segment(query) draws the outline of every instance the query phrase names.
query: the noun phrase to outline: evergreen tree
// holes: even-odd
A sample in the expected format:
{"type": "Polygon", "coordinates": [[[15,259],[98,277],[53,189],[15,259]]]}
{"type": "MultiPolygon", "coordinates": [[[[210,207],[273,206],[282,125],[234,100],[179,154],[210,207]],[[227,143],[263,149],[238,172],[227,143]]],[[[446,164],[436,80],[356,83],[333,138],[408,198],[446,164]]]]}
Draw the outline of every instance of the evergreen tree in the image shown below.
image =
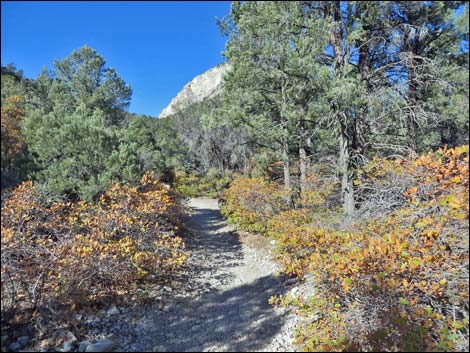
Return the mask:
{"type": "Polygon", "coordinates": [[[316,59],[321,53],[325,44],[321,25],[313,21],[309,8],[300,2],[249,2],[241,4],[234,2],[229,19],[221,27],[230,35],[225,54],[233,69],[226,75],[224,99],[226,119],[237,119],[251,127],[252,133],[260,143],[271,144],[273,148],[282,150],[282,154],[285,186],[289,191],[292,187],[291,174],[291,147],[297,145],[301,162],[301,179],[305,179],[307,162],[305,146],[310,139],[307,108],[322,91],[322,85],[326,72],[316,59]]]}
{"type": "Polygon", "coordinates": [[[142,166],[138,157],[137,144],[125,141],[122,130],[125,126],[127,115],[124,109],[129,105],[131,90],[113,69],[106,69],[104,59],[91,48],[84,46],[60,62],[55,61],[55,69],[51,72],[43,71],[34,84],[34,96],[30,100],[30,105],[22,127],[28,148],[36,167],[35,176],[39,182],[44,184],[47,190],[55,194],[65,194],[72,198],[80,197],[89,200],[106,189],[110,179],[130,181],[136,181],[142,173],[142,166]]]}
{"type": "Polygon", "coordinates": [[[82,103],[91,110],[98,108],[104,113],[106,120],[106,124],[110,126],[124,123],[126,115],[124,112],[129,106],[132,93],[130,86],[125,83],[123,79],[119,77],[115,69],[106,67],[104,58],[98,54],[95,50],[85,45],[81,48],[75,51],[68,57],[60,61],[54,61],[54,68],[50,74],[52,81],[49,93],[49,99],[56,104],[63,104],[68,112],[72,112],[82,103]]]}
{"type": "Polygon", "coordinates": [[[23,129],[29,147],[39,168],[36,176],[39,182],[43,183],[48,190],[55,194],[67,194],[71,199],[79,196],[89,200],[95,195],[105,189],[111,175],[107,168],[108,159],[117,146],[117,139],[114,132],[105,126],[105,116],[100,110],[91,111],[82,103],[71,115],[62,107],[57,105],[51,113],[44,114],[40,111],[33,112],[24,122],[23,129]]]}

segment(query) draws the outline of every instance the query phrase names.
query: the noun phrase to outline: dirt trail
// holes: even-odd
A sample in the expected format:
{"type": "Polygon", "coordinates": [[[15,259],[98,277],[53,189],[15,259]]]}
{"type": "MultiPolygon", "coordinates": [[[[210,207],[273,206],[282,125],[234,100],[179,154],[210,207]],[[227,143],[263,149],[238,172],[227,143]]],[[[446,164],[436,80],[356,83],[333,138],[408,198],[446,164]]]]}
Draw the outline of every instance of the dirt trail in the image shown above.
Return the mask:
{"type": "MultiPolygon", "coordinates": [[[[132,326],[126,328],[128,339],[121,342],[120,349],[135,351],[293,351],[287,330],[285,317],[275,312],[268,302],[269,296],[285,293],[291,283],[286,279],[276,275],[276,265],[260,252],[240,242],[238,236],[232,232],[220,215],[216,199],[196,198],[190,200],[189,205],[192,210],[192,215],[186,222],[191,231],[186,240],[188,248],[191,252],[188,265],[189,273],[186,278],[184,287],[172,289],[175,295],[173,304],[158,310],[148,310],[132,321],[132,326]]],[[[135,313],[127,313],[135,317],[135,313]]]]}

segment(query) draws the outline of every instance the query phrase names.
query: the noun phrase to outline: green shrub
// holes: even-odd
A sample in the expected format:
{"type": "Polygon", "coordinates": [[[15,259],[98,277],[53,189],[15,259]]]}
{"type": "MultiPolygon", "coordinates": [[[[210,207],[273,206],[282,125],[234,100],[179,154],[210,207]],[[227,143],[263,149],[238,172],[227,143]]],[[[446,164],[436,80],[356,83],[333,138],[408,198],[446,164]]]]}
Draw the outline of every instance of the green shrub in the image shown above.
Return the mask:
{"type": "Polygon", "coordinates": [[[231,174],[221,177],[217,171],[213,169],[210,169],[205,176],[200,176],[195,173],[191,173],[177,172],[173,186],[176,192],[186,197],[202,197],[217,198],[220,193],[231,183],[231,174]]]}

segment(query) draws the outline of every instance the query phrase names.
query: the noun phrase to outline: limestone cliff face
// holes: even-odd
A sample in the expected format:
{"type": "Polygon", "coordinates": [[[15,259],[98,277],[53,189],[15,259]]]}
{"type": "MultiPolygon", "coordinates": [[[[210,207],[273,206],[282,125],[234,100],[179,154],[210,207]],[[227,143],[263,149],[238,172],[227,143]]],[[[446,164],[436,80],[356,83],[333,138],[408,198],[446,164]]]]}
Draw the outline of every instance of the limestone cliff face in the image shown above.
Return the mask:
{"type": "Polygon", "coordinates": [[[182,90],[172,100],[168,106],[159,114],[158,118],[163,118],[174,114],[184,109],[192,104],[199,102],[207,98],[210,98],[220,93],[222,85],[223,76],[227,71],[229,67],[229,63],[222,63],[197,76],[184,86],[182,90]]]}

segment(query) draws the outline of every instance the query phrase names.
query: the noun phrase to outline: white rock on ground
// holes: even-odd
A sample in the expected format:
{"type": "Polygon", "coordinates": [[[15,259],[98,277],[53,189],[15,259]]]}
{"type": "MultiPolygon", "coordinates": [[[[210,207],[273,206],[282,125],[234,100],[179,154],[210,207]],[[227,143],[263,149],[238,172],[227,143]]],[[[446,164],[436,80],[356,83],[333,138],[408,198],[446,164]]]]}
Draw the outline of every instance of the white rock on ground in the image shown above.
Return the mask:
{"type": "Polygon", "coordinates": [[[96,342],[88,345],[85,350],[85,352],[109,352],[114,346],[115,345],[113,341],[109,339],[103,339],[101,340],[96,342]]]}
{"type": "Polygon", "coordinates": [[[83,341],[81,342],[80,342],[78,350],[80,352],[85,352],[87,347],[92,343],[88,341],[83,341]]]}
{"type": "Polygon", "coordinates": [[[109,309],[108,308],[107,315],[109,316],[116,315],[120,313],[119,309],[114,305],[109,309]]]}

